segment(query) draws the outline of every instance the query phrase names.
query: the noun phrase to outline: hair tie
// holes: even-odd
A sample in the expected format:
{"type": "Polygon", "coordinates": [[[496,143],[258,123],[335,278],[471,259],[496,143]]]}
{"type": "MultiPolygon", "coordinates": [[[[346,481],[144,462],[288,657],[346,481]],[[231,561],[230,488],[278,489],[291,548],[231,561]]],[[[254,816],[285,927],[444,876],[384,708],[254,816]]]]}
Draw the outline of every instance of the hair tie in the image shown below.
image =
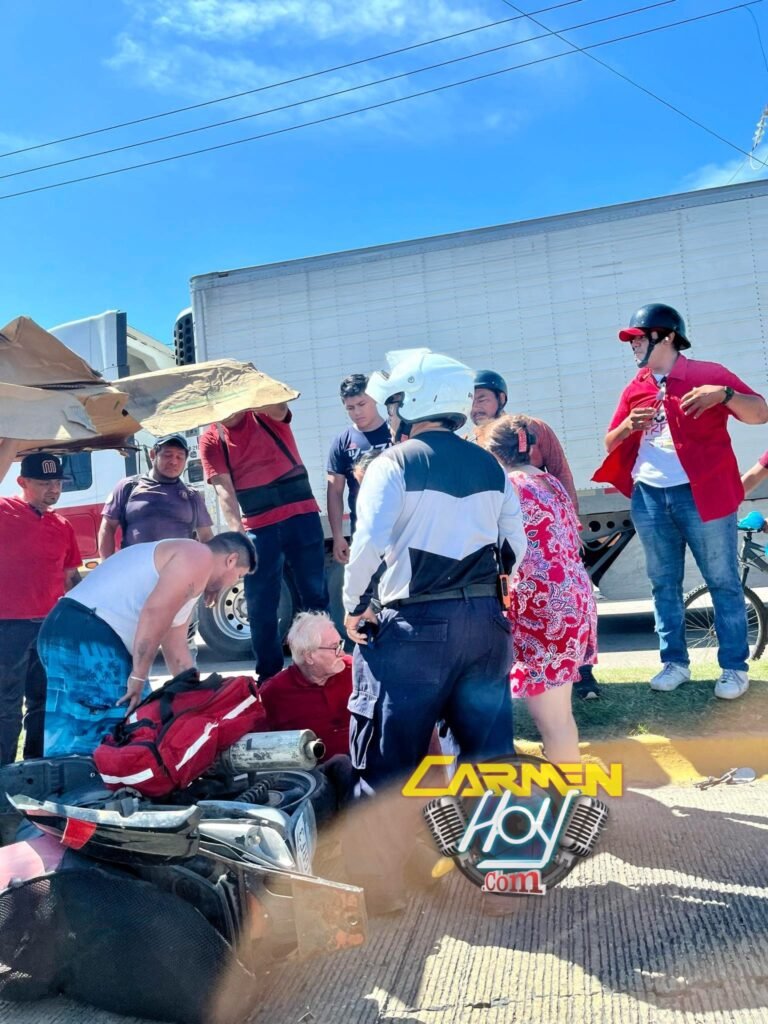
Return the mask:
{"type": "Polygon", "coordinates": [[[528,437],[527,430],[523,427],[517,428],[518,446],[518,453],[522,454],[528,452],[528,437]]]}

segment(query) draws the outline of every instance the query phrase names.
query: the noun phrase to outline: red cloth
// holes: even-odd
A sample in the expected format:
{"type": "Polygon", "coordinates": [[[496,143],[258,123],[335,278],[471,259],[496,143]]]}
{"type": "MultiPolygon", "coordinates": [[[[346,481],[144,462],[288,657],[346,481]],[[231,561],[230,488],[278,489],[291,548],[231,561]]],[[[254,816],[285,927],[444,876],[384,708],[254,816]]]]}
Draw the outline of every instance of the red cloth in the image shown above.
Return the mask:
{"type": "Polygon", "coordinates": [[[303,729],[311,729],[326,745],[325,760],[336,754],[349,754],[349,729],[350,715],[347,706],[352,690],[352,659],[344,654],[344,668],[321,686],[309,681],[296,665],[291,665],[267,681],[260,691],[261,700],[267,715],[268,729],[272,731],[303,729]]]}
{"type": "Polygon", "coordinates": [[[513,697],[535,696],[560,685],[578,680],[580,666],[596,662],[597,612],[590,581],[580,557],[579,525],[574,509],[565,489],[553,475],[531,476],[522,472],[513,472],[509,475],[519,494],[528,543],[527,550],[512,581],[511,606],[506,614],[511,622],[515,659],[510,676],[513,697]]]}
{"type": "Polygon", "coordinates": [[[82,560],[73,528],[63,516],[50,511],[40,514],[22,498],[0,498],[0,619],[11,620],[44,618],[64,593],[64,571],[79,567],[82,560]]]}
{"type": "MultiPolygon", "coordinates": [[[[680,354],[667,378],[665,407],[670,430],[679,459],[690,481],[694,501],[703,521],[710,521],[734,513],[744,496],[739,470],[727,428],[728,416],[733,414],[728,405],[720,404],[707,409],[698,419],[685,415],[680,406],[681,399],[693,388],[704,385],[730,386],[738,393],[752,395],[758,394],[728,369],[717,363],[689,360],[680,354]]],[[[641,432],[635,431],[622,441],[606,458],[592,478],[595,482],[610,483],[629,498],[633,487],[632,474],[641,441],[641,432]]],[[[654,405],[659,388],[650,370],[646,368],[641,370],[623,391],[608,430],[614,429],[627,417],[633,408],[654,405]]]]}
{"type": "MultiPolygon", "coordinates": [[[[216,475],[231,474],[236,490],[243,490],[271,483],[295,467],[276,442],[258,421],[254,413],[250,410],[238,424],[230,428],[222,427],[229,459],[228,466],[216,423],[209,426],[199,439],[199,452],[207,483],[216,475]]],[[[293,516],[320,511],[314,498],[288,504],[257,515],[243,518],[244,525],[250,530],[285,521],[293,516]]],[[[302,464],[290,425],[291,417],[290,410],[285,420],[280,421],[265,417],[270,430],[277,435],[294,457],[298,466],[302,464]]]]}
{"type": "Polygon", "coordinates": [[[576,488],[571,470],[560,441],[553,429],[545,421],[532,417],[528,417],[531,429],[536,438],[536,442],[531,450],[531,464],[538,468],[543,469],[557,478],[563,486],[571,499],[577,512],[579,508],[576,488]]]}

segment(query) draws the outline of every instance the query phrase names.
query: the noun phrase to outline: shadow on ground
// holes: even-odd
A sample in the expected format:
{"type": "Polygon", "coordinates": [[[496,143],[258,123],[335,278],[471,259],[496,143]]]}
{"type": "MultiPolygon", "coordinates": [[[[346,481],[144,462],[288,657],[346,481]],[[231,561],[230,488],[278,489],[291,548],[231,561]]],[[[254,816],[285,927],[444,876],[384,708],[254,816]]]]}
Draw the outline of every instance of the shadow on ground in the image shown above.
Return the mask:
{"type": "Polygon", "coordinates": [[[562,1020],[563,1001],[568,1000],[570,1019],[618,1019],[618,995],[626,1009],[639,1003],[678,1014],[716,1012],[727,1016],[768,1006],[768,892],[765,874],[765,839],[768,819],[762,814],[714,809],[719,797],[683,789],[672,806],[639,792],[613,802],[612,820],[599,853],[544,898],[515,901],[512,915],[495,919],[482,915],[484,896],[454,871],[433,893],[416,897],[403,919],[373,921],[371,938],[365,950],[321,963],[279,968],[250,1024],[307,1020],[307,1024],[371,1024],[385,1020],[453,1022],[472,1020],[562,1020]]]}

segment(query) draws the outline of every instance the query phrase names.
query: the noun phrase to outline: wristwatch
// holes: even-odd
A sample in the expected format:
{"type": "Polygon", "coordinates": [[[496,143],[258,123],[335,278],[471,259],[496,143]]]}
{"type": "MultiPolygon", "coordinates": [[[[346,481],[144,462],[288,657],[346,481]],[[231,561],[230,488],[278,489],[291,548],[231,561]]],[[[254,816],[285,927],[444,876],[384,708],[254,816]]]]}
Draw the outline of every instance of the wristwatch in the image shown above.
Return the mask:
{"type": "Polygon", "coordinates": [[[735,393],[733,388],[729,386],[724,386],[724,397],[721,404],[728,404],[733,397],[735,393]]]}

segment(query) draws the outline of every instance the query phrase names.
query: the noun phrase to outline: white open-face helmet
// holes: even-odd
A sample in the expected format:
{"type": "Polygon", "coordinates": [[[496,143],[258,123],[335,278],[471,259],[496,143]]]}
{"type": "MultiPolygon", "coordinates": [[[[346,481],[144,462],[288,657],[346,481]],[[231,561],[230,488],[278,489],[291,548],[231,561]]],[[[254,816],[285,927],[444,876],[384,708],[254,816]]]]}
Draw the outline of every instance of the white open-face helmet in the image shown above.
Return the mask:
{"type": "Polygon", "coordinates": [[[370,375],[366,393],[383,406],[391,396],[402,393],[399,415],[403,421],[411,423],[451,416],[457,430],[465,424],[471,410],[474,394],[474,372],[460,361],[424,348],[387,352],[388,372],[376,371],[370,375]]]}

